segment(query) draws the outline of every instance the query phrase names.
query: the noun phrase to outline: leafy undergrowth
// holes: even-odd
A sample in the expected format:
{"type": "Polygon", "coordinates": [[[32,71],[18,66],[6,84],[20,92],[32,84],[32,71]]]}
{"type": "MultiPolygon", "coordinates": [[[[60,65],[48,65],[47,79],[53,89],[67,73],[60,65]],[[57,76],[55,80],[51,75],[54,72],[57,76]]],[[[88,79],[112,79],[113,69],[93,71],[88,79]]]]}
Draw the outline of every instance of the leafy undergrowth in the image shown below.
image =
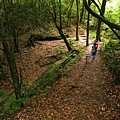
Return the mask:
{"type": "Polygon", "coordinates": [[[105,63],[109,69],[115,80],[115,84],[120,84],[120,42],[119,41],[115,41],[111,40],[106,44],[105,48],[102,53],[102,57],[105,63]]]}

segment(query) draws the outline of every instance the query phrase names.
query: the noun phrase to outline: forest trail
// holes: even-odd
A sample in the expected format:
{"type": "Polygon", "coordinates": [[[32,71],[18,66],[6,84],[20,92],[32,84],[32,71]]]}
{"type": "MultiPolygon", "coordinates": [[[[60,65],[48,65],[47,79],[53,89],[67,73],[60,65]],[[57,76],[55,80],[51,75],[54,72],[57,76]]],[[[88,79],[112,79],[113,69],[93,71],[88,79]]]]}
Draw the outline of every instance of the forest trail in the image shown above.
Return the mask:
{"type": "Polygon", "coordinates": [[[120,113],[120,109],[116,107],[115,99],[110,90],[112,78],[108,70],[105,66],[98,51],[96,58],[94,61],[91,60],[90,55],[91,45],[86,48],[86,49],[82,56],[82,60],[81,58],[76,64],[75,63],[71,70],[66,73],[64,73],[60,79],[49,89],[46,96],[41,97],[39,94],[32,98],[28,101],[25,107],[16,113],[15,112],[14,120],[119,120],[120,116],[119,111],[120,113]]]}

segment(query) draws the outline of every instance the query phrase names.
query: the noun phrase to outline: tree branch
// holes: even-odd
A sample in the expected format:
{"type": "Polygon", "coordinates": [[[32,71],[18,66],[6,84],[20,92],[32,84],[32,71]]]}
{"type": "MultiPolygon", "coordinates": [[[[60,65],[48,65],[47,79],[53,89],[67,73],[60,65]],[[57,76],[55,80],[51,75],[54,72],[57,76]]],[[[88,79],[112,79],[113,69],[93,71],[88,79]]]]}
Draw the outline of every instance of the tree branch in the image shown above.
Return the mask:
{"type": "MultiPolygon", "coordinates": [[[[101,16],[105,18],[103,13],[97,4],[94,0],[91,1],[95,4],[99,11],[101,16]]],[[[120,38],[120,37],[117,33],[112,27],[108,25],[109,27],[112,31],[118,38],[119,40],[120,38]]]]}
{"type": "Polygon", "coordinates": [[[104,16],[99,15],[92,10],[88,5],[86,1],[87,0],[83,0],[83,3],[87,11],[95,17],[97,18],[106,24],[110,27],[115,29],[120,30],[120,25],[118,25],[114,23],[109,21],[103,17],[104,16]]]}

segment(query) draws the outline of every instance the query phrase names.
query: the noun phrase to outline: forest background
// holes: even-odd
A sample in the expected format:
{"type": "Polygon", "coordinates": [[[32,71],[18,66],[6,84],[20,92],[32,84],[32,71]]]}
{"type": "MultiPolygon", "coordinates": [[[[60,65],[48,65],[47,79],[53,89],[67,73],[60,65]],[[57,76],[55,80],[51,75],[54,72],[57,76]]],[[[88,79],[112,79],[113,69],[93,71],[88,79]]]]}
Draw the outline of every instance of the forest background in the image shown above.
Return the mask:
{"type": "MultiPolygon", "coordinates": [[[[101,54],[103,59],[105,63],[108,67],[115,80],[114,81],[116,85],[120,84],[120,4],[120,0],[115,1],[113,0],[0,0],[0,87],[0,117],[3,118],[17,110],[19,107],[23,107],[26,101],[39,89],[41,96],[46,94],[43,91],[41,92],[42,87],[46,87],[49,88],[53,80],[60,76],[61,72],[66,69],[66,64],[71,61],[74,63],[85,49],[84,46],[78,44],[81,39],[80,36],[80,29],[85,30],[86,35],[86,46],[90,45],[90,39],[95,39],[102,42],[101,49],[101,54]],[[43,63],[38,63],[47,67],[42,70],[41,75],[37,71],[38,75],[32,78],[26,77],[28,72],[25,65],[27,61],[22,61],[22,54],[27,53],[29,49],[30,51],[27,57],[29,58],[29,54],[31,54],[38,41],[53,40],[57,43],[57,40],[63,39],[65,44],[66,45],[62,48],[66,51],[61,51],[51,54],[51,50],[49,54],[52,58],[52,62],[47,63],[43,65],[43,63]],[[53,61],[53,57],[57,58],[53,61]]],[[[44,50],[41,55],[38,59],[39,60],[45,61],[44,50]]],[[[32,72],[34,71],[28,70],[32,72]]]]}

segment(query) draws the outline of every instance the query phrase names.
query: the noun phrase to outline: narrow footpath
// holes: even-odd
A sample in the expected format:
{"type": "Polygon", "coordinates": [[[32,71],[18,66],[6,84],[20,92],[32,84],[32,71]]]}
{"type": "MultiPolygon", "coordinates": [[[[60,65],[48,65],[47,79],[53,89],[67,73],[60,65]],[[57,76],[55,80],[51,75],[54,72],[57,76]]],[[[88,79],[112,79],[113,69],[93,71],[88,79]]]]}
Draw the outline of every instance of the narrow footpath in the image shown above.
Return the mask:
{"type": "Polygon", "coordinates": [[[115,95],[114,97],[111,90],[112,82],[112,78],[108,70],[105,66],[100,56],[99,51],[98,52],[95,60],[93,61],[91,60],[90,55],[91,46],[87,47],[80,60],[73,66],[71,70],[63,74],[61,78],[49,89],[46,96],[40,97],[40,95],[36,95],[34,99],[34,97],[30,99],[24,108],[15,114],[14,119],[15,120],[120,120],[120,109],[115,102],[115,95]]]}

